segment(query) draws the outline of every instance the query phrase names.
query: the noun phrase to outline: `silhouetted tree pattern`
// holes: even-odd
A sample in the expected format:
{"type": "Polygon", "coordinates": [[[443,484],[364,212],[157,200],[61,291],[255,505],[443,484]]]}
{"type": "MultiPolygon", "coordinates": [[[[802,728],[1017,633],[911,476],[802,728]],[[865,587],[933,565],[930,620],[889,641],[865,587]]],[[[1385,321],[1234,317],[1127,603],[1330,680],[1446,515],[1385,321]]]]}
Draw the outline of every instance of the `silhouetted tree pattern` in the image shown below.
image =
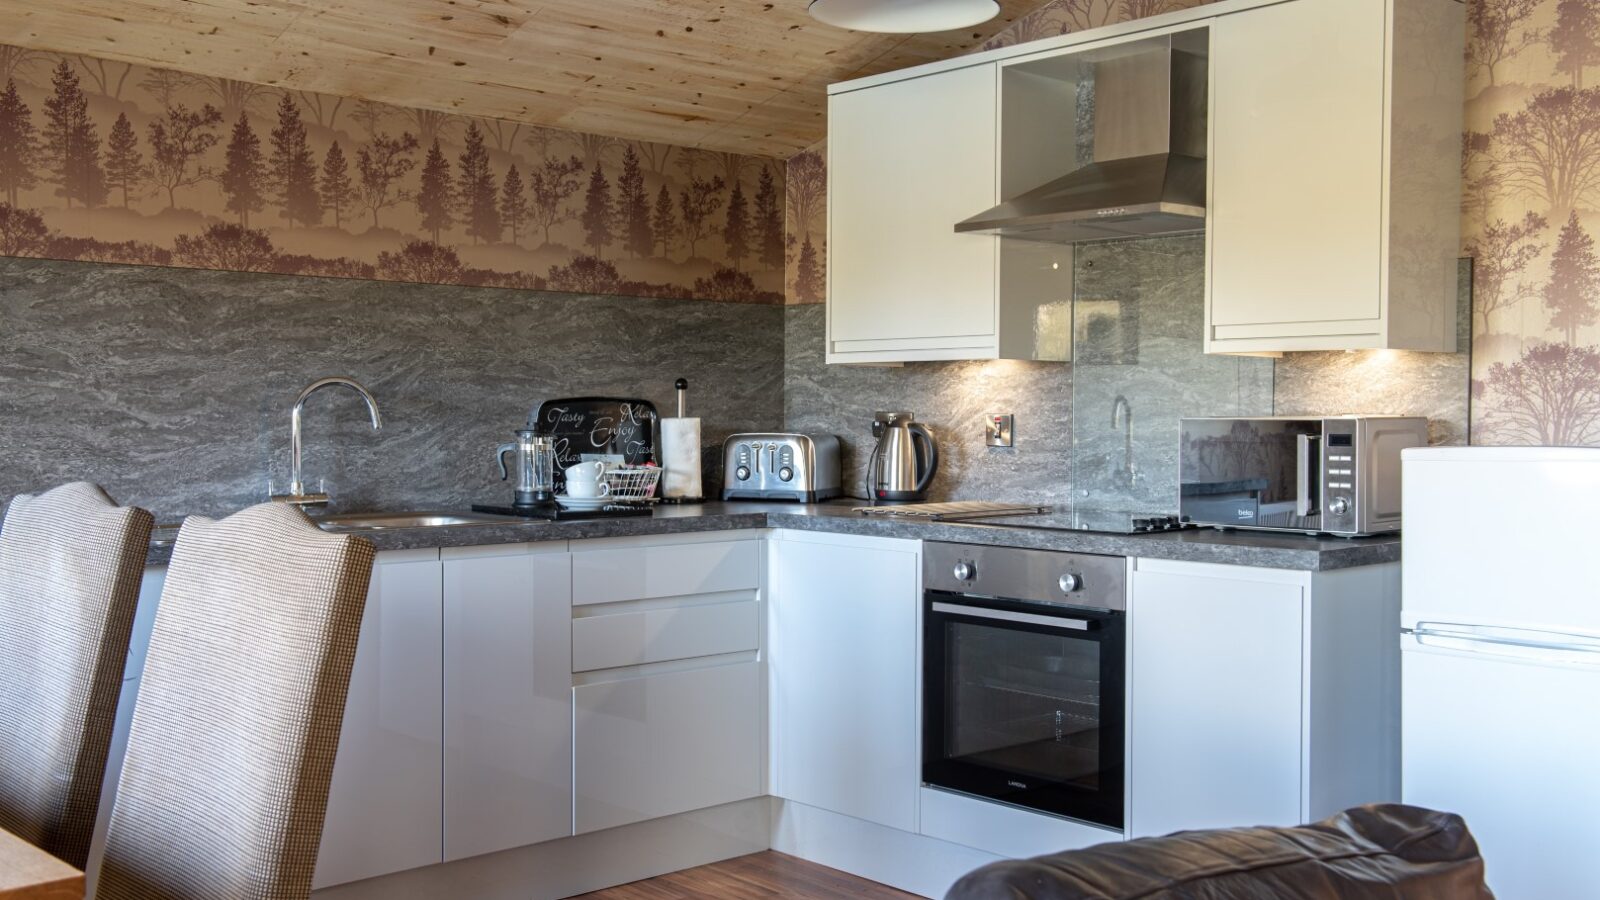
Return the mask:
{"type": "Polygon", "coordinates": [[[1576,345],[1577,329],[1594,324],[1597,316],[1596,298],[1600,291],[1600,258],[1596,257],[1593,238],[1583,229],[1575,210],[1559,233],[1555,250],[1551,260],[1550,277],[1543,292],[1545,308],[1550,311],[1550,326],[1564,332],[1568,344],[1576,345]]]}
{"type": "Polygon", "coordinates": [[[1533,239],[1548,227],[1545,218],[1529,211],[1521,221],[1509,224],[1500,218],[1484,228],[1480,236],[1469,240],[1465,248],[1468,255],[1474,257],[1473,280],[1474,311],[1483,318],[1480,333],[1488,333],[1495,312],[1513,307],[1534,294],[1534,286],[1521,279],[1529,264],[1543,252],[1544,245],[1533,239]]]}
{"type": "Polygon", "coordinates": [[[502,228],[499,215],[497,189],[482,131],[478,128],[477,121],[469,123],[465,139],[465,148],[458,160],[457,198],[460,208],[460,215],[468,233],[474,240],[492,243],[499,240],[502,228]]]}
{"type": "Polygon", "coordinates": [[[522,227],[527,222],[529,215],[529,204],[521,174],[516,164],[511,164],[502,183],[500,202],[500,216],[502,224],[510,233],[510,240],[513,245],[518,245],[522,227]]]}
{"type": "Polygon", "coordinates": [[[422,165],[419,189],[416,194],[415,201],[418,212],[422,215],[421,227],[430,233],[432,242],[437,245],[441,239],[441,233],[455,224],[452,211],[455,205],[449,163],[443,153],[439,142],[436,138],[432,143],[422,165]]]}
{"type": "Polygon", "coordinates": [[[1575,347],[1570,344],[1539,342],[1522,353],[1521,358],[1510,364],[1496,362],[1489,367],[1484,398],[1489,410],[1484,420],[1498,442],[1560,446],[1590,445],[1600,438],[1600,352],[1588,347],[1575,347]]]}
{"type": "Polygon", "coordinates": [[[1569,75],[1573,88],[1583,88],[1585,68],[1600,64],[1600,11],[1593,0],[1559,0],[1556,9],[1556,22],[1548,36],[1551,48],[1556,55],[1556,70],[1569,75]]]}
{"type": "Polygon", "coordinates": [[[379,226],[379,212],[405,199],[407,194],[396,183],[415,166],[415,161],[409,157],[418,147],[417,138],[405,131],[397,138],[380,131],[365,145],[358,150],[357,165],[360,203],[371,215],[374,230],[379,226]]]}
{"type": "Polygon", "coordinates": [[[396,253],[380,252],[377,268],[379,275],[395,280],[431,283],[448,283],[458,280],[465,269],[454,249],[425,241],[409,241],[396,253]]]}
{"type": "Polygon", "coordinates": [[[574,293],[597,294],[616,293],[622,282],[620,275],[614,264],[594,256],[584,255],[576,258],[566,266],[554,265],[550,268],[547,280],[548,289],[574,293]]]}
{"type": "Polygon", "coordinates": [[[785,265],[784,227],[782,210],[771,169],[764,166],[761,171],[754,203],[754,218],[759,246],[760,262],[769,268],[779,269],[785,265]]]}
{"type": "Polygon", "coordinates": [[[64,198],[69,208],[76,202],[86,207],[99,206],[108,194],[101,162],[97,129],[88,114],[87,98],[71,65],[63,58],[52,73],[53,93],[43,107],[45,122],[42,134],[44,152],[52,169],[52,180],[57,186],[56,194],[64,198]]]}
{"type": "Polygon", "coordinates": [[[332,213],[335,228],[342,228],[343,211],[358,197],[355,185],[350,175],[348,163],[339,142],[335,140],[331,144],[324,158],[319,185],[319,195],[324,208],[332,213]]]}
{"type": "Polygon", "coordinates": [[[272,150],[269,167],[269,179],[277,198],[281,217],[288,221],[289,227],[319,224],[322,214],[321,200],[317,187],[317,168],[298,105],[291,94],[283,93],[277,108],[277,123],[271,134],[272,150]]]}
{"type": "Polygon", "coordinates": [[[43,256],[49,237],[49,232],[41,216],[32,210],[20,209],[7,203],[0,203],[0,255],[20,257],[43,256]]]}
{"type": "Polygon", "coordinates": [[[654,239],[650,217],[651,211],[639,158],[631,144],[624,152],[622,171],[618,179],[619,196],[617,209],[625,248],[633,257],[647,257],[653,253],[654,239]]]}
{"type": "Polygon", "coordinates": [[[130,195],[134,193],[143,180],[145,173],[143,156],[138,147],[138,137],[125,113],[119,113],[108,135],[105,167],[108,186],[121,192],[123,208],[129,208],[130,195]]]}
{"type": "Polygon", "coordinates": [[[419,110],[91,58],[33,52],[0,44],[0,200],[8,204],[8,246],[20,253],[82,260],[225,267],[347,277],[403,278],[550,290],[550,269],[567,288],[644,297],[693,298],[696,280],[717,299],[772,303],[784,272],[763,254],[768,215],[783,220],[783,170],[766,161],[719,151],[694,150],[437,111],[419,110]],[[116,212],[91,216],[60,213],[110,199],[116,212]],[[685,233],[678,202],[687,198],[696,224],[685,233]],[[774,202],[754,210],[758,176],[774,202]],[[315,237],[288,234],[326,221],[315,237]],[[88,173],[90,181],[62,179],[70,173],[88,173]]]}
{"type": "Polygon", "coordinates": [[[198,111],[191,111],[181,104],[169,107],[164,118],[158,118],[150,123],[148,140],[151,150],[151,176],[157,186],[166,193],[169,209],[176,209],[176,193],[178,189],[195,185],[210,177],[210,169],[201,160],[209,149],[221,140],[212,130],[223,120],[220,111],[208,104],[198,111]]]}
{"type": "Polygon", "coordinates": [[[809,237],[803,241],[798,263],[795,290],[797,299],[803,303],[820,303],[825,299],[825,290],[823,270],[814,246],[809,237]]]}
{"type": "Polygon", "coordinates": [[[741,185],[735,181],[728,198],[726,218],[722,233],[728,258],[733,262],[733,269],[737,271],[741,270],[743,261],[749,254],[749,221],[747,205],[741,185]]]}
{"type": "Polygon", "coordinates": [[[262,188],[264,169],[264,160],[259,139],[253,131],[246,113],[241,112],[234,126],[227,146],[225,166],[220,176],[220,185],[227,198],[226,208],[237,215],[241,226],[248,229],[250,214],[261,210],[265,204],[262,188]]]}
{"type": "Polygon", "coordinates": [[[611,198],[609,183],[600,164],[596,163],[590,176],[585,198],[584,208],[580,221],[583,226],[587,243],[596,258],[600,257],[603,249],[614,241],[612,228],[615,212],[611,198]]]}
{"type": "Polygon", "coordinates": [[[20,96],[14,79],[7,79],[5,91],[0,93],[0,189],[4,189],[6,203],[12,207],[17,207],[20,192],[33,188],[38,182],[34,169],[38,152],[38,140],[30,109],[20,96]]]}
{"type": "Polygon", "coordinates": [[[680,193],[679,206],[682,234],[688,246],[691,260],[696,256],[698,242],[709,235],[713,217],[722,205],[721,192],[726,188],[722,176],[714,176],[709,180],[695,176],[691,176],[688,188],[680,193]]]}
{"type": "Polygon", "coordinates": [[[551,240],[550,229],[576,216],[564,203],[581,188],[579,177],[585,167],[579,158],[573,156],[566,160],[551,158],[545,160],[542,166],[530,171],[529,186],[531,205],[532,223],[543,231],[543,244],[548,245],[551,240]]]}
{"type": "Polygon", "coordinates": [[[1526,22],[1537,9],[1539,0],[1473,0],[1468,5],[1468,42],[1466,55],[1470,69],[1486,71],[1491,86],[1495,85],[1497,67],[1541,40],[1538,32],[1526,27],[1526,22]]]}
{"type": "Polygon", "coordinates": [[[1564,220],[1573,207],[1600,184],[1600,89],[1561,87],[1540,92],[1519,113],[1503,113],[1496,117],[1493,134],[1503,158],[1503,184],[1548,202],[1552,216],[1564,220]]]}
{"type": "Polygon", "coordinates": [[[174,242],[174,258],[181,264],[197,267],[246,271],[273,271],[277,254],[266,231],[229,223],[217,223],[208,226],[199,236],[179,235],[174,242]]]}
{"type": "Polygon", "coordinates": [[[661,256],[669,257],[671,253],[673,238],[678,231],[670,189],[664,183],[659,189],[652,214],[652,229],[655,241],[661,245],[661,256]]]}
{"type": "Polygon", "coordinates": [[[790,232],[802,241],[808,239],[819,222],[826,196],[826,171],[822,155],[814,150],[808,150],[790,158],[787,168],[787,200],[790,232]]]}

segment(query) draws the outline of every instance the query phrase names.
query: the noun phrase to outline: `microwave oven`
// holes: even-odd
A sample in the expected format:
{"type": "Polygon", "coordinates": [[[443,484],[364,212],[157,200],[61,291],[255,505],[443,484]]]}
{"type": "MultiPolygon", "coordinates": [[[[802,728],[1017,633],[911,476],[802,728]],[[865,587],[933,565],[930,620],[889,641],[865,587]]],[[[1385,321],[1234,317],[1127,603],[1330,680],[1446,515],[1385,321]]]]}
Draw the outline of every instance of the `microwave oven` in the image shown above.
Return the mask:
{"type": "Polygon", "coordinates": [[[1193,523],[1211,526],[1354,536],[1395,532],[1401,528],[1401,450],[1428,445],[1427,418],[1359,415],[1327,417],[1191,418],[1181,420],[1179,515],[1193,523]]]}

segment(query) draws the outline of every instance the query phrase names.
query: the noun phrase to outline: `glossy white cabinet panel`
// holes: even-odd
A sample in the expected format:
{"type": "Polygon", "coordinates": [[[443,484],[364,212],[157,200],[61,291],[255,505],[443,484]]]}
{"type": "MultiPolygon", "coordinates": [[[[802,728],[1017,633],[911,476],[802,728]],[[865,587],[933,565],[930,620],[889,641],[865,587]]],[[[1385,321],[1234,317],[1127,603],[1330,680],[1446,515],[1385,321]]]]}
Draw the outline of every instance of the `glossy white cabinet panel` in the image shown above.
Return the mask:
{"type": "Polygon", "coordinates": [[[571,835],[570,557],[563,552],[539,553],[514,545],[501,554],[444,560],[445,670],[444,858],[454,860],[571,835]]]}
{"type": "Polygon", "coordinates": [[[1455,334],[1460,178],[1463,4],[1452,0],[1295,0],[1217,17],[1211,25],[1210,187],[1208,197],[1207,351],[1242,352],[1381,348],[1454,351],[1455,334]]]}
{"type": "Polygon", "coordinates": [[[573,552],[572,605],[581,605],[756,589],[759,585],[759,541],[744,540],[723,542],[672,544],[573,552]]]}
{"type": "Polygon", "coordinates": [[[610,612],[608,606],[582,607],[601,613],[577,618],[572,621],[572,671],[579,672],[754,650],[759,646],[759,603],[752,594],[746,599],[683,606],[610,612]]]}
{"type": "Polygon", "coordinates": [[[910,832],[918,830],[917,799],[921,781],[918,726],[920,542],[837,538],[816,542],[802,539],[775,539],[770,546],[769,653],[772,793],[780,797],[910,832]]]}
{"type": "Polygon", "coordinates": [[[994,358],[998,354],[997,237],[954,233],[954,223],[991,208],[997,201],[997,68],[990,63],[832,95],[829,99],[829,201],[827,362],[994,358]]]}
{"type": "Polygon", "coordinates": [[[703,668],[628,677],[617,680],[583,684],[574,688],[575,832],[581,834],[762,795],[762,711],[759,662],[749,661],[703,668]]]}
{"type": "Polygon", "coordinates": [[[441,577],[437,551],[400,551],[377,556],[360,632],[331,787],[314,886],[323,887],[441,862],[441,799],[443,697],[441,577]]]}
{"type": "Polygon", "coordinates": [[[1139,559],[1134,575],[1130,602],[1129,837],[1161,835],[1179,830],[1252,825],[1293,825],[1302,822],[1302,652],[1304,588],[1293,581],[1251,578],[1253,570],[1197,565],[1150,565],[1139,559]]]}

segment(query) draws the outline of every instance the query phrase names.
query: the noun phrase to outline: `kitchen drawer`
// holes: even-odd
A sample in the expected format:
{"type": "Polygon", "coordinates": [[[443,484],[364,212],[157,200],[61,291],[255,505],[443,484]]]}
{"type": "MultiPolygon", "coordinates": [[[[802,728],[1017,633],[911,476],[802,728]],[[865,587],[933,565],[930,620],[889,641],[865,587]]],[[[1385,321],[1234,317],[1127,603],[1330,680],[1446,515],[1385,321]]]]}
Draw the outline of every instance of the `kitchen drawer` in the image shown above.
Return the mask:
{"type": "Polygon", "coordinates": [[[759,583],[759,544],[755,541],[730,541],[621,548],[573,553],[573,605],[581,605],[754,589],[759,583]]]}
{"type": "Polygon", "coordinates": [[[752,650],[759,646],[758,602],[752,597],[744,600],[641,610],[580,617],[572,621],[572,671],[579,672],[752,650]]]}
{"type": "Polygon", "coordinates": [[[707,668],[663,673],[574,687],[575,832],[580,834],[756,797],[762,795],[762,710],[759,662],[753,661],[707,668]]]}

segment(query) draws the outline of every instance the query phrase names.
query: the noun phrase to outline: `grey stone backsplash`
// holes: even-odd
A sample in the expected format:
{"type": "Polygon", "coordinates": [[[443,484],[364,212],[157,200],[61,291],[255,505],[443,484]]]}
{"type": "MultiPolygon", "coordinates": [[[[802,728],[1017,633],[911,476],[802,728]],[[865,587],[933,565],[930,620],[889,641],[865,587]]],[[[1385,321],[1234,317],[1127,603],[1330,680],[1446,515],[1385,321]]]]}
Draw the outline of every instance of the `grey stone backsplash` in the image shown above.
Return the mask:
{"type": "Polygon", "coordinates": [[[939,444],[942,464],[930,490],[930,499],[994,499],[1012,502],[1066,503],[1070,492],[1072,367],[1064,364],[1008,361],[913,363],[898,367],[825,365],[824,307],[818,304],[787,307],[784,407],[788,431],[837,434],[843,444],[843,470],[846,493],[863,497],[868,457],[874,443],[869,430],[875,410],[907,410],[931,429],[939,444]],[[983,436],[984,415],[1009,412],[1016,415],[1015,447],[1007,449],[985,447],[983,436]]]}
{"type": "Polygon", "coordinates": [[[338,510],[446,507],[510,500],[491,453],[543,398],[591,394],[641,396],[669,412],[674,378],[690,380],[692,413],[703,418],[707,468],[718,477],[721,438],[734,431],[782,427],[784,311],[776,306],[659,300],[6,258],[0,260],[0,499],[75,479],[98,481],[118,500],[151,508],[162,522],[192,513],[222,515],[267,498],[269,478],[279,491],[288,484],[289,409],[300,388],[320,376],[350,375],[370,387],[381,405],[385,429],[373,434],[358,396],[337,388],[318,393],[307,404],[304,427],[307,486],[326,485],[338,510]]]}

